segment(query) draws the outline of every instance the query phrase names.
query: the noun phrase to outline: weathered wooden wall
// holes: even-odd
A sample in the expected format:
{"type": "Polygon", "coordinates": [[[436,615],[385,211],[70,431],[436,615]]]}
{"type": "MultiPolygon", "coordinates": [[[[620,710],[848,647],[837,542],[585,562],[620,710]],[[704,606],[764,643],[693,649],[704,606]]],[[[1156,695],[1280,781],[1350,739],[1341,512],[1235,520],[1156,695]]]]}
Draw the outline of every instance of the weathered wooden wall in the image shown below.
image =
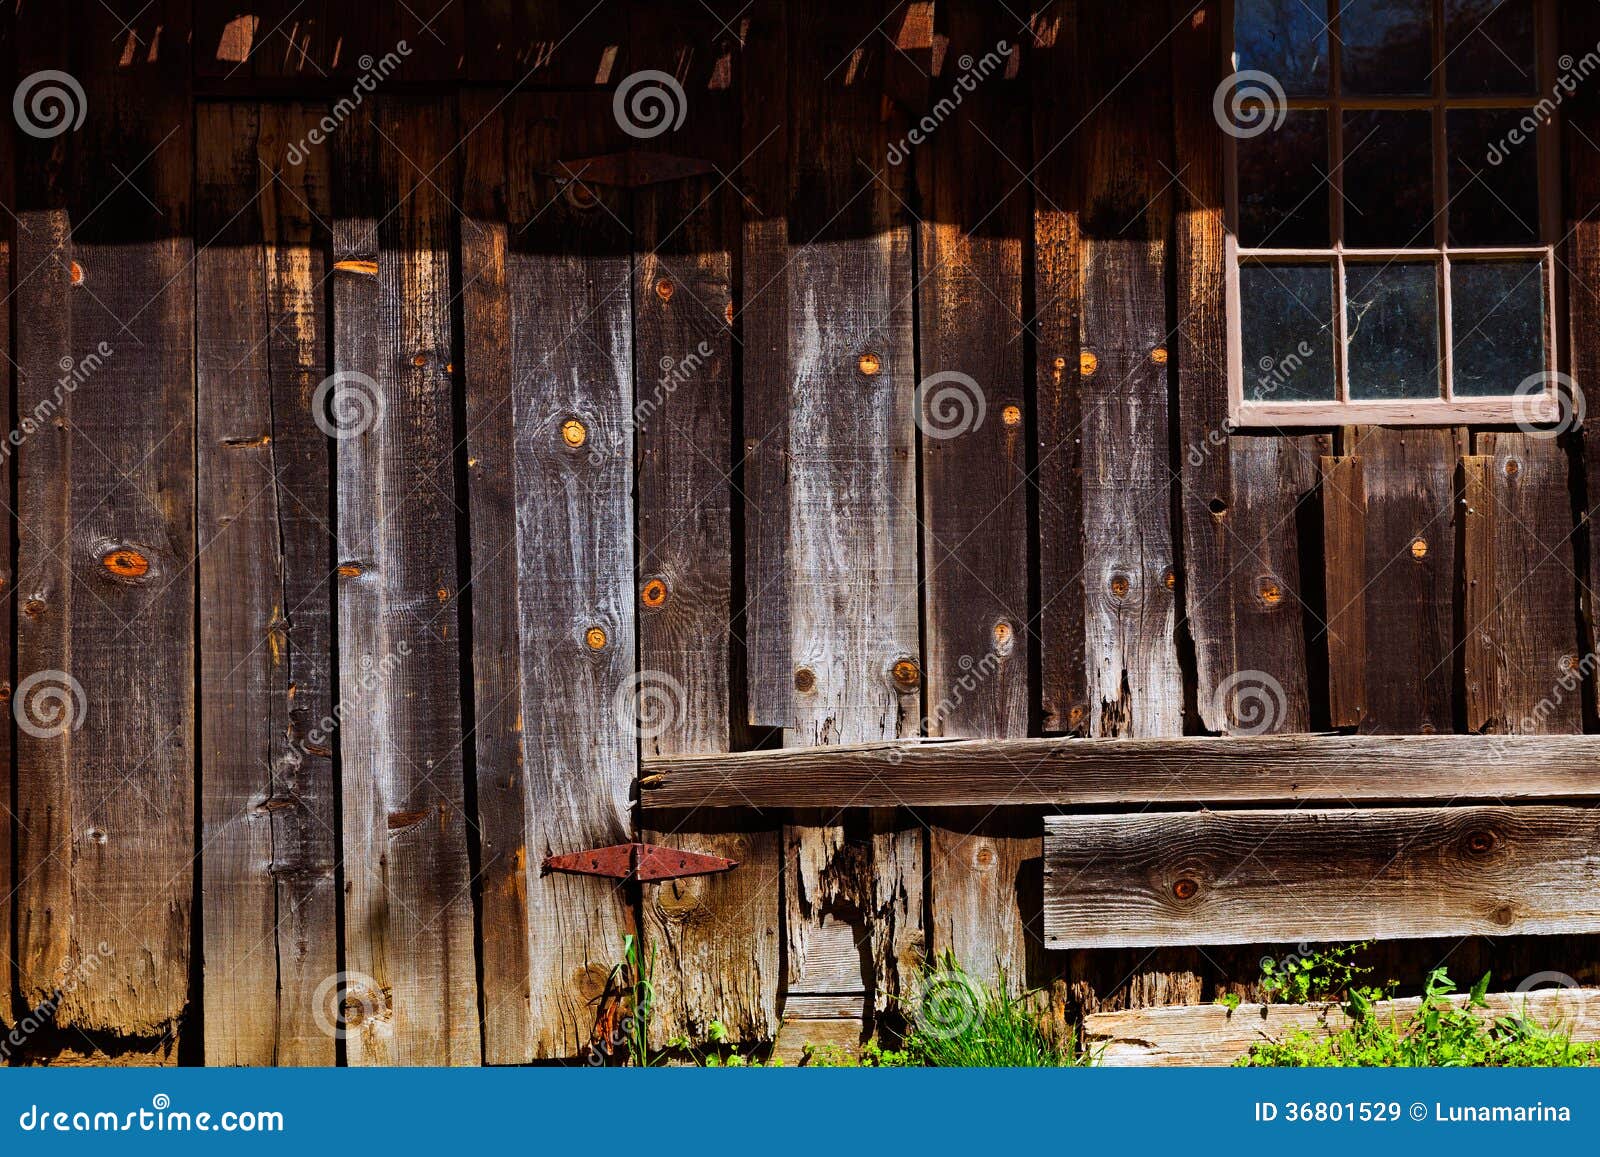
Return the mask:
{"type": "MultiPolygon", "coordinates": [[[[864,762],[827,808],[784,810],[770,781],[740,809],[638,810],[639,759],[884,740],[1079,735],[1143,741],[1246,732],[1574,734],[1595,729],[1592,509],[1600,489],[1584,448],[1599,445],[1600,96],[1586,87],[1566,109],[1570,368],[1592,399],[1583,431],[1558,440],[1507,430],[1345,428],[1234,433],[1225,424],[1223,149],[1211,97],[1227,70],[1219,0],[1049,1],[1015,11],[979,0],[311,4],[13,0],[0,23],[0,51],[19,83],[55,69],[81,85],[81,127],[0,133],[1,400],[9,417],[3,671],[20,719],[71,722],[0,732],[12,786],[0,857],[0,935],[15,979],[0,1024],[47,1021],[11,1061],[254,1064],[516,1063],[586,1057],[608,972],[631,932],[657,957],[661,1040],[723,1022],[742,1044],[851,1040],[873,1025],[921,958],[946,951],[1075,1015],[1252,992],[1262,945],[1184,925],[1151,949],[1044,950],[1048,751],[983,771],[983,801],[1012,773],[1016,802],[945,808],[864,762]],[[639,838],[738,858],[733,874],[647,886],[540,872],[545,856],[639,838]]],[[[1391,971],[1408,979],[1439,962],[1596,976],[1590,940],[1397,941],[1391,971]]],[[[1051,856],[1103,848],[1149,847],[1152,826],[1057,818],[1051,856]]],[[[1552,808],[1550,872],[1588,835],[1584,812],[1552,808]]],[[[1139,906],[1138,882],[1103,873],[1080,900],[1139,906]]],[[[1600,42],[1592,5],[1565,5],[1563,43],[1600,42]]],[[[1279,835],[1269,867],[1294,877],[1317,845],[1279,835]]],[[[1217,843],[1190,818],[1168,820],[1164,846],[1217,843]]],[[[1414,832],[1392,814],[1376,835],[1404,843],[1414,832]]]]}

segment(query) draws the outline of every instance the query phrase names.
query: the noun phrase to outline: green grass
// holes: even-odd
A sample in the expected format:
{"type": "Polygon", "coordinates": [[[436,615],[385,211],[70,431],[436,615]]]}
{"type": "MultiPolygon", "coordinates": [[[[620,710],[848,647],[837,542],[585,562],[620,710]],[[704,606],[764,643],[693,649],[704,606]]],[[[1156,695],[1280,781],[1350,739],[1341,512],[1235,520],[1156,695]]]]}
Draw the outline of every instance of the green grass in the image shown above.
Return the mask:
{"type": "Polygon", "coordinates": [[[1488,973],[1470,990],[1464,1003],[1449,1000],[1458,991],[1443,967],[1430,973],[1420,1008],[1413,1014],[1381,1013],[1373,1006],[1388,993],[1373,987],[1351,987],[1345,1010],[1350,1023],[1327,1036],[1296,1029],[1279,1041],[1260,1042],[1235,1064],[1245,1067],[1580,1067],[1600,1064],[1600,1044],[1575,1042],[1561,1032],[1519,1016],[1493,1017],[1485,1013],[1488,973]]]}

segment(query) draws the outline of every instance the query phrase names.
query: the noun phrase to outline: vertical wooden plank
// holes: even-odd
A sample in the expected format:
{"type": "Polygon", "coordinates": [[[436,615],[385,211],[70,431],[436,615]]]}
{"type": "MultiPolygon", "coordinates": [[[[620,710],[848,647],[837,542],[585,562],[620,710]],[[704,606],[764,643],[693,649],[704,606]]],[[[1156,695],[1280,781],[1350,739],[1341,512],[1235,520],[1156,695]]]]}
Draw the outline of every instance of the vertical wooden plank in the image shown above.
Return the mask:
{"type": "Polygon", "coordinates": [[[1460,442],[1457,430],[1362,428],[1355,434],[1351,452],[1361,458],[1366,497],[1366,652],[1364,732],[1422,733],[1449,732],[1454,728],[1454,693],[1455,469],[1460,442]]]}
{"type": "Polygon", "coordinates": [[[794,685],[786,555],[789,541],[788,328],[790,320],[788,290],[789,111],[787,3],[783,0],[755,0],[750,7],[739,76],[742,120],[742,207],[741,281],[735,322],[742,356],[745,594],[744,617],[749,719],[752,724],[778,727],[789,722],[794,685]]]}
{"type": "Polygon", "coordinates": [[[203,798],[206,1057],[213,1064],[333,1064],[335,1039],[317,1024],[318,988],[337,971],[332,735],[327,438],[315,422],[313,399],[326,367],[322,295],[328,190],[325,151],[303,143],[318,114],[303,107],[203,104],[197,108],[196,311],[198,408],[199,528],[206,549],[200,563],[203,798]]]}
{"type": "MultiPolygon", "coordinates": [[[[510,166],[512,251],[509,259],[519,614],[529,855],[532,860],[626,841],[632,829],[629,798],[636,770],[637,743],[632,722],[616,710],[634,665],[632,466],[633,345],[630,306],[632,277],[626,193],[568,178],[580,159],[610,151],[617,129],[604,93],[516,97],[510,166]]],[[[634,924],[631,904],[617,880],[530,872],[528,881],[533,1053],[536,1058],[573,1057],[588,1043],[609,968],[634,924]]]]}
{"type": "Polygon", "coordinates": [[[63,994],[56,1025],[118,1034],[148,1043],[173,1035],[188,998],[193,853],[193,291],[190,228],[191,144],[187,4],[73,6],[65,15],[74,55],[49,64],[78,76],[88,104],[82,125],[64,143],[69,167],[64,198],[45,188],[46,205],[65,207],[72,232],[69,244],[59,214],[42,220],[39,297],[20,308],[19,349],[48,351],[49,362],[31,364],[20,404],[37,418],[38,435],[20,446],[25,627],[19,631],[20,710],[42,726],[19,733],[19,827],[24,831],[17,919],[22,935],[19,977],[23,1002],[34,1006],[56,993],[61,969],[91,954],[101,962],[93,981],[63,994]],[[55,317],[38,313],[41,299],[61,308],[55,317]]]}
{"type": "MultiPolygon", "coordinates": [[[[19,604],[16,594],[16,509],[15,475],[11,458],[15,448],[8,442],[0,463],[0,492],[6,503],[0,522],[6,535],[6,545],[0,551],[0,620],[5,624],[0,636],[0,710],[10,710],[12,698],[12,666],[16,648],[16,620],[19,604]]],[[[8,769],[0,786],[0,895],[0,951],[8,962],[17,960],[14,941],[13,905],[16,883],[13,872],[13,853],[16,842],[15,775],[12,726],[0,727],[0,766],[8,769]]],[[[16,239],[19,204],[14,133],[0,139],[0,231],[0,287],[8,303],[15,297],[16,239]]],[[[12,306],[0,310],[0,400],[10,424],[16,387],[16,355],[12,349],[12,306]]],[[[0,69],[5,75],[24,76],[16,71],[16,22],[13,18],[0,27],[0,69]]],[[[0,1011],[0,1030],[9,1026],[15,1018],[11,1000],[0,1011]]]]}
{"type": "Polygon", "coordinates": [[[481,856],[480,905],[485,1060],[492,1064],[526,1063],[532,1059],[529,975],[527,822],[522,747],[521,667],[516,605],[517,565],[509,292],[507,270],[509,240],[506,161],[507,109],[501,91],[462,92],[459,117],[466,129],[461,180],[461,246],[465,408],[471,551],[470,593],[475,717],[474,743],[481,856]]]}
{"type": "MultiPolygon", "coordinates": [[[[920,314],[918,424],[922,467],[926,732],[935,737],[1024,737],[1029,727],[1027,449],[1024,406],[1023,239],[1029,228],[1025,168],[1028,151],[1025,82],[1017,76],[1026,28],[1002,10],[964,0],[940,8],[940,30],[946,41],[933,82],[935,97],[961,98],[957,111],[915,155],[927,219],[919,226],[920,314]]],[[[952,953],[975,976],[1025,989],[1031,983],[1025,883],[1041,855],[1035,815],[1011,816],[985,809],[941,814],[930,832],[928,883],[934,954],[952,953]]]]}
{"type": "Polygon", "coordinates": [[[1586,671],[1578,656],[1574,534],[1567,481],[1568,461],[1552,437],[1515,433],[1481,433],[1475,436],[1479,454],[1462,458],[1467,479],[1462,510],[1465,527],[1465,602],[1467,727],[1472,731],[1516,734],[1581,732],[1581,689],[1586,671]]]}
{"type": "Polygon", "coordinates": [[[337,452],[340,688],[346,882],[346,963],[358,1017],[345,1042],[351,1064],[474,1064],[480,1057],[462,764],[452,455],[450,205],[442,190],[452,188],[453,104],[381,100],[370,106],[372,121],[352,117],[337,138],[348,201],[335,231],[335,365],[338,378],[327,400],[340,437],[337,452]],[[369,180],[377,197],[360,198],[369,180]]]}
{"type": "Polygon", "coordinates": [[[1128,10],[1094,6],[1081,11],[1080,42],[1098,45],[1098,51],[1079,55],[1084,107],[1091,109],[1081,129],[1083,319],[1082,323],[1086,625],[1091,734],[1149,736],[1182,733],[1181,675],[1174,640],[1175,598],[1167,395],[1167,241],[1171,215],[1171,106],[1166,11],[1156,5],[1137,5],[1128,10]]]}
{"type": "MultiPolygon", "coordinates": [[[[788,742],[796,745],[852,742],[914,733],[921,677],[918,638],[912,403],[914,371],[911,306],[911,241],[897,172],[885,171],[889,134],[880,113],[885,41],[872,32],[884,14],[880,5],[840,4],[790,14],[791,101],[788,302],[790,525],[787,560],[794,690],[788,742]]],[[[785,830],[788,991],[793,995],[866,991],[861,961],[870,959],[872,994],[885,1001],[922,952],[922,833],[889,815],[873,814],[851,841],[833,816],[803,816],[785,830]]],[[[805,1037],[799,1026],[787,1035],[789,1046],[805,1037]]]]}
{"type": "Polygon", "coordinates": [[[1328,686],[1330,725],[1336,727],[1358,727],[1365,713],[1366,615],[1366,498],[1361,458],[1349,455],[1340,457],[1324,456],[1321,461],[1325,603],[1327,612],[1328,686]]]}
{"type": "Polygon", "coordinates": [[[1079,327],[1081,308],[1080,236],[1077,128],[1080,120],[1077,48],[1077,0],[1048,0],[1035,19],[1032,49],[1026,61],[1030,75],[1033,148],[1034,327],[1036,356],[1037,484],[1040,584],[1039,641],[1043,730],[1047,732],[1082,732],[1089,724],[1085,626],[1082,452],[1079,327]]]}
{"type": "MultiPolygon", "coordinates": [[[[731,462],[733,458],[733,252],[738,234],[738,211],[719,175],[642,186],[635,191],[634,327],[638,376],[631,418],[637,449],[639,659],[624,707],[637,715],[639,741],[647,754],[727,751],[747,712],[732,688],[739,672],[730,648],[733,580],[731,462]]],[[[776,825],[756,813],[721,814],[709,811],[657,815],[643,839],[739,861],[733,873],[666,881],[643,889],[642,912],[646,951],[657,952],[655,1035],[658,1046],[678,1036],[703,1041],[713,1020],[725,1025],[730,1043],[771,1040],[778,1029],[780,845],[776,825]]],[[[721,174],[738,168],[738,92],[732,68],[735,44],[720,20],[734,11],[685,13],[649,8],[633,13],[630,60],[671,74],[688,96],[683,128],[650,140],[644,147],[713,163],[721,174]]]]}

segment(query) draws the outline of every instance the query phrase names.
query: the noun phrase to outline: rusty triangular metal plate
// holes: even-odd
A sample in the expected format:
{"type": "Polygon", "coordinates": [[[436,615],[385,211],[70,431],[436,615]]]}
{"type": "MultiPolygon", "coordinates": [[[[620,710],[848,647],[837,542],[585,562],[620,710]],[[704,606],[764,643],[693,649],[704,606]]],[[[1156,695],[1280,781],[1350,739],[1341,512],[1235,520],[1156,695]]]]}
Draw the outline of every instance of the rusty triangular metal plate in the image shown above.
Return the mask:
{"type": "Polygon", "coordinates": [[[667,154],[629,150],[624,152],[556,161],[540,171],[563,181],[580,181],[587,184],[632,188],[684,179],[715,172],[715,167],[709,161],[667,154]]]}

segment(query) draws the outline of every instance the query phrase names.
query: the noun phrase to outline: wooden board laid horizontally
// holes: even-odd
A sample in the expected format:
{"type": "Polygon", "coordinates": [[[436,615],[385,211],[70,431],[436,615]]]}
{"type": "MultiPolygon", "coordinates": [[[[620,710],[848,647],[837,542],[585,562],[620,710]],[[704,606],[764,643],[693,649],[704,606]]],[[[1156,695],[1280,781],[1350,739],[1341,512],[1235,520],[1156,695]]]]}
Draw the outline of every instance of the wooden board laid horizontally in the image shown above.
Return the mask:
{"type": "Polygon", "coordinates": [[[1592,852],[1600,827],[1600,809],[1526,804],[1511,806],[1227,812],[1049,817],[1045,825],[1045,935],[1052,948],[1124,947],[1411,938],[1433,936],[1567,934],[1600,931],[1600,866],[1592,852]]]}

